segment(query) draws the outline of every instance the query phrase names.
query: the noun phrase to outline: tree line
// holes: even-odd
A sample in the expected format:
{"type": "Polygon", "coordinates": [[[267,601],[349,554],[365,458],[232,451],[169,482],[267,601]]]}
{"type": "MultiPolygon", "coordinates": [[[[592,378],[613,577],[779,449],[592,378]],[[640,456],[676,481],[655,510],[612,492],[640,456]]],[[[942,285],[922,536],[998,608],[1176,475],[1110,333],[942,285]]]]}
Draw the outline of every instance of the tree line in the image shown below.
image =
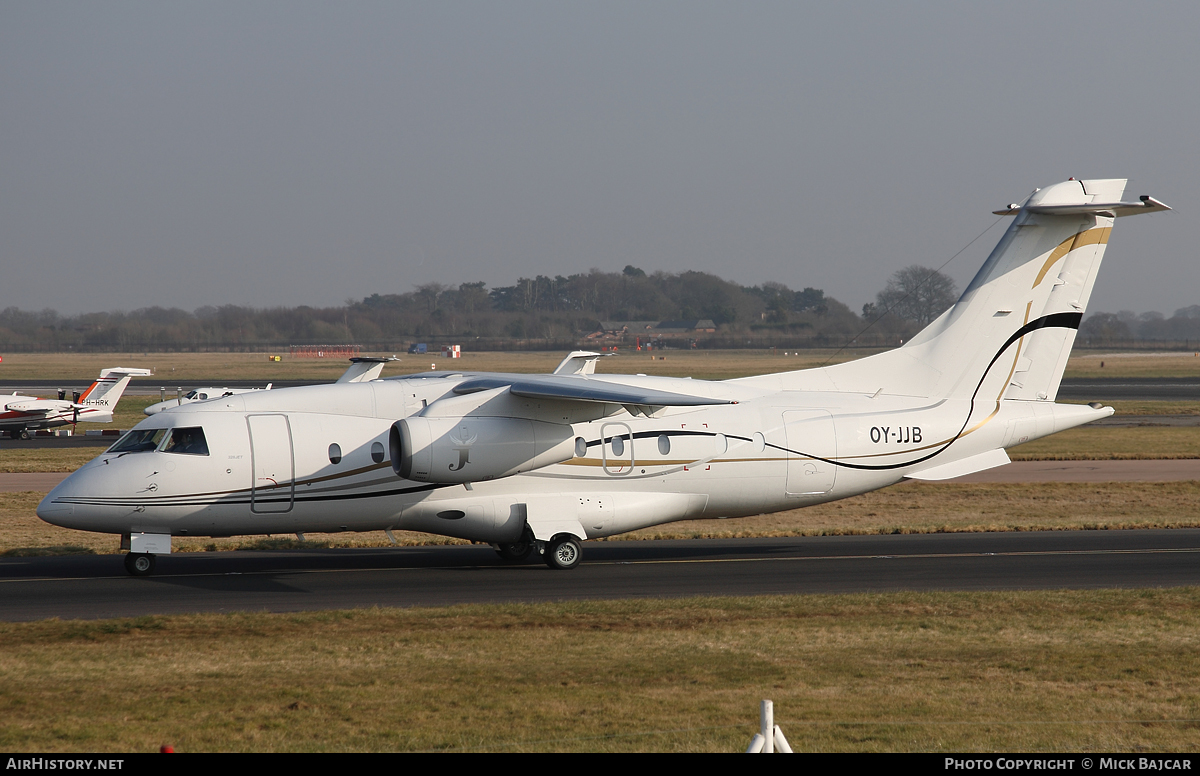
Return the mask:
{"type": "MultiPolygon", "coordinates": [[[[777,281],[747,287],[705,272],[650,273],[629,264],[620,272],[590,271],[567,276],[520,278],[513,285],[488,288],[484,282],[427,283],[402,293],[374,294],[334,307],[251,308],[232,305],[202,307],[193,311],[158,307],[64,316],[52,310],[26,311],[13,307],[0,311],[0,348],[11,351],[256,350],[298,344],[358,344],[368,350],[401,350],[411,342],[453,342],[483,349],[572,347],[583,343],[607,321],[712,320],[717,332],[695,338],[699,347],[757,347],[894,346],[912,335],[956,301],[954,281],[941,273],[918,265],[898,271],[860,314],[816,287],[794,290],[777,281]]],[[[1111,341],[1127,339],[1200,339],[1200,305],[1178,311],[1170,320],[1160,314],[1098,313],[1084,322],[1080,340],[1111,341]]]]}

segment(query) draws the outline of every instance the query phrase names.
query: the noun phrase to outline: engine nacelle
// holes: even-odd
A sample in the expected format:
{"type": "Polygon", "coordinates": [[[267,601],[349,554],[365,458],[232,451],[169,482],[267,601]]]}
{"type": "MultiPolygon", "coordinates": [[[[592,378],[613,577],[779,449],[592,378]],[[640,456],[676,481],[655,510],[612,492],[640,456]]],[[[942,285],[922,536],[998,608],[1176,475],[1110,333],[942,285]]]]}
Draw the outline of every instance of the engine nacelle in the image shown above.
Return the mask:
{"type": "Polygon", "coordinates": [[[442,484],[455,484],[486,481],[529,471],[570,459],[574,456],[574,434],[571,426],[527,419],[495,417],[477,417],[441,418],[410,417],[393,424],[390,434],[391,461],[395,473],[406,480],[442,484]]]}

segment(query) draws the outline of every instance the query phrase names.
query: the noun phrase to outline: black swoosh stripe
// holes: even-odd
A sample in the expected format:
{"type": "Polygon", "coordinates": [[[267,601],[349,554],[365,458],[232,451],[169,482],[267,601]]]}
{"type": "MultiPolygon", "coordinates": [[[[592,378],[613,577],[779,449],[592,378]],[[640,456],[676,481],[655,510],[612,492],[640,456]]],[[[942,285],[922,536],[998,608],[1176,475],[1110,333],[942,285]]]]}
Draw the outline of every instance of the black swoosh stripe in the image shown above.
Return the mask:
{"type": "Polygon", "coordinates": [[[799,455],[846,468],[865,470],[892,470],[906,467],[929,460],[947,449],[960,438],[974,412],[977,395],[993,366],[1009,347],[1024,336],[1043,328],[1061,328],[1078,329],[1082,318],[1082,312],[1058,313],[1042,317],[1028,323],[1012,334],[997,351],[985,369],[971,397],[969,410],[959,431],[945,445],[925,456],[902,463],[877,465],[851,464],[792,451],[799,455]]]}

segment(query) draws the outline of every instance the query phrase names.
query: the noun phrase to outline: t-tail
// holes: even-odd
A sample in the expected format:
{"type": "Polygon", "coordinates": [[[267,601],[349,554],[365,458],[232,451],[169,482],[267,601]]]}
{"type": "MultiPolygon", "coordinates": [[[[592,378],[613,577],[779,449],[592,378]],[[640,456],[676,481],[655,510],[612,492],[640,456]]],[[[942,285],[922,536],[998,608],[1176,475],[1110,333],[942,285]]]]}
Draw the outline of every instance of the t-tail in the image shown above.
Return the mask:
{"type": "Polygon", "coordinates": [[[783,375],[783,387],[791,387],[953,399],[1054,401],[1115,220],[1123,216],[1171,209],[1147,195],[1134,202],[1121,201],[1126,179],[1070,180],[1037,190],[1024,201],[994,212],[1016,217],[957,302],[901,348],[853,362],[783,375]]]}
{"type": "Polygon", "coordinates": [[[151,370],[138,368],[110,368],[102,370],[98,379],[79,397],[74,406],[85,415],[88,422],[110,422],[116,405],[126,389],[131,378],[135,376],[149,376],[153,374],[151,370]]]}

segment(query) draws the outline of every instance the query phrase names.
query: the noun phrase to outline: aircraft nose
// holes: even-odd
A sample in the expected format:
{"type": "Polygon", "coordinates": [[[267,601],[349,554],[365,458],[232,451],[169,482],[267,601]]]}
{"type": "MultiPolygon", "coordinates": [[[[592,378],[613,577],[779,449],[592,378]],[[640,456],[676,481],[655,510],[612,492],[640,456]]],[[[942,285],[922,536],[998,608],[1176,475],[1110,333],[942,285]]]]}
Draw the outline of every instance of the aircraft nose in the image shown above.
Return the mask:
{"type": "Polygon", "coordinates": [[[63,525],[59,521],[63,519],[70,519],[74,513],[73,504],[67,501],[61,501],[60,497],[69,496],[72,489],[63,487],[75,475],[70,475],[67,479],[57,485],[40,501],[35,513],[44,521],[54,525],[63,525]]]}
{"type": "Polygon", "coordinates": [[[94,464],[89,464],[69,476],[47,494],[38,505],[36,512],[39,518],[51,524],[63,527],[87,530],[94,529],[93,522],[102,516],[103,508],[88,505],[87,500],[114,495],[112,478],[104,477],[104,472],[94,464]]]}

